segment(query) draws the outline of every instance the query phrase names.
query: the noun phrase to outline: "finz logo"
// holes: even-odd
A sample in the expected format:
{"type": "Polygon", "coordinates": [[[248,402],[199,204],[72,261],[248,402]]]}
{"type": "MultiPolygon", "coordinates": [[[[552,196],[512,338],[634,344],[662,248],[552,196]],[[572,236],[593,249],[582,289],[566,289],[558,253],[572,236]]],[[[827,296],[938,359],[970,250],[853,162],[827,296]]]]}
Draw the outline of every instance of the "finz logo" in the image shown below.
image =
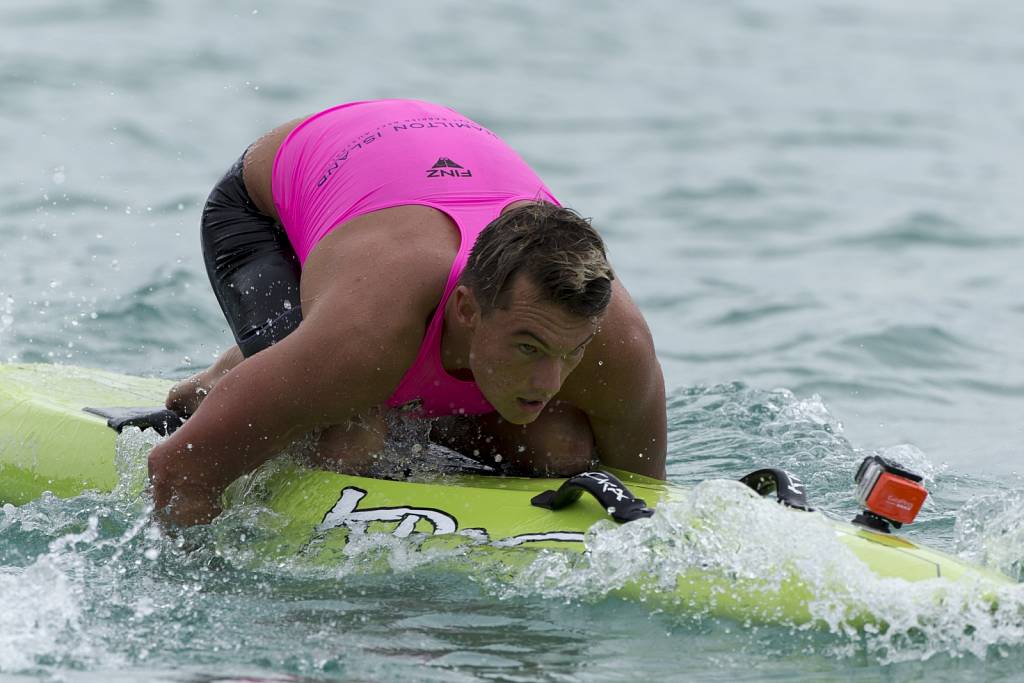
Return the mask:
{"type": "Polygon", "coordinates": [[[445,177],[461,177],[465,178],[472,177],[472,172],[447,157],[440,157],[432,168],[427,170],[426,173],[428,178],[445,177]]]}

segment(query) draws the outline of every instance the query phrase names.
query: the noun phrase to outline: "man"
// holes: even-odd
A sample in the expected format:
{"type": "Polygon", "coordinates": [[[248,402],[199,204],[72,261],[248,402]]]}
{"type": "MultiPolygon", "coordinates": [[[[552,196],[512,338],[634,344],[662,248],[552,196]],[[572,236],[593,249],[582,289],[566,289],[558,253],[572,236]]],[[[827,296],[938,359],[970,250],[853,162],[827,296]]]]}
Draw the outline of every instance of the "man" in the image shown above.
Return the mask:
{"type": "Polygon", "coordinates": [[[387,411],[400,410],[415,418],[439,418],[436,439],[517,474],[567,476],[587,469],[595,455],[605,464],[663,479],[667,418],[663,379],[646,323],[609,266],[601,239],[585,219],[561,207],[533,171],[498,136],[448,108],[420,101],[385,100],[345,104],[275,129],[252,145],[212,192],[203,215],[203,248],[209,276],[238,344],[207,370],[173,387],[167,407],[192,417],[173,435],[151,451],[149,467],[157,513],[178,526],[207,522],[219,513],[218,496],[232,480],[262,464],[296,438],[319,429],[317,453],[321,465],[359,474],[387,439],[387,411]]]}

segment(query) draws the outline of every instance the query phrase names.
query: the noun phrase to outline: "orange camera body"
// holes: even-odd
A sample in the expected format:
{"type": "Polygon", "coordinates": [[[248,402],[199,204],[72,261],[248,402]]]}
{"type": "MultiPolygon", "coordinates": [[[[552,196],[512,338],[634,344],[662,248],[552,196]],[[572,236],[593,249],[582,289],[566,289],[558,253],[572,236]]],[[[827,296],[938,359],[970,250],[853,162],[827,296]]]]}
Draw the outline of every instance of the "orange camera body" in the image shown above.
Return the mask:
{"type": "Polygon", "coordinates": [[[868,456],[861,464],[855,477],[858,503],[868,511],[898,526],[913,522],[921,508],[928,494],[926,490],[920,483],[922,477],[899,467],[878,456],[868,456]]]}

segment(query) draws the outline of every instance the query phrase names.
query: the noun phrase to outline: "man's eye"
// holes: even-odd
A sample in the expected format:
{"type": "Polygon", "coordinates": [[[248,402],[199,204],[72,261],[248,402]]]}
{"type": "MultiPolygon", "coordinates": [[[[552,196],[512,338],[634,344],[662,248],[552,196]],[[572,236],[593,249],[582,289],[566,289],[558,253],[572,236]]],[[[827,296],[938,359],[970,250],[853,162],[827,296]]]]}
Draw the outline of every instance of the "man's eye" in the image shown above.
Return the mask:
{"type": "Polygon", "coordinates": [[[520,352],[528,356],[536,354],[538,350],[534,345],[523,343],[521,343],[516,346],[520,352]]]}

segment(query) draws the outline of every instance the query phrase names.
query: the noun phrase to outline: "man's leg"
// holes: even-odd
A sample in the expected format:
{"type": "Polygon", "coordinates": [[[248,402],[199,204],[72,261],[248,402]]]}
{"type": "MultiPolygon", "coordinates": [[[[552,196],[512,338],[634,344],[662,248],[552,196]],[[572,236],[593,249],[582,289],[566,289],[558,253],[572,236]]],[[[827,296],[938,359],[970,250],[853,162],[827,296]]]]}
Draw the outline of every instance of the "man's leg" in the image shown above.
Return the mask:
{"type": "Polygon", "coordinates": [[[247,192],[243,176],[243,155],[212,190],[203,211],[201,236],[204,259],[211,284],[243,356],[247,358],[281,340],[297,327],[301,321],[299,284],[301,275],[300,265],[283,229],[276,221],[258,210],[247,192]]]}
{"type": "Polygon", "coordinates": [[[364,413],[356,416],[344,424],[330,426],[322,431],[317,441],[311,464],[316,467],[353,475],[372,476],[376,460],[384,451],[389,432],[385,419],[379,409],[370,409],[364,413]]]}
{"type": "Polygon", "coordinates": [[[282,339],[299,326],[302,317],[299,292],[300,264],[282,228],[276,221],[258,210],[247,192],[243,175],[244,154],[212,189],[202,214],[201,237],[205,265],[213,289],[237,344],[222,355],[213,366],[176,384],[167,397],[166,406],[183,416],[191,415],[220,378],[246,357],[253,355],[282,339]]]}

